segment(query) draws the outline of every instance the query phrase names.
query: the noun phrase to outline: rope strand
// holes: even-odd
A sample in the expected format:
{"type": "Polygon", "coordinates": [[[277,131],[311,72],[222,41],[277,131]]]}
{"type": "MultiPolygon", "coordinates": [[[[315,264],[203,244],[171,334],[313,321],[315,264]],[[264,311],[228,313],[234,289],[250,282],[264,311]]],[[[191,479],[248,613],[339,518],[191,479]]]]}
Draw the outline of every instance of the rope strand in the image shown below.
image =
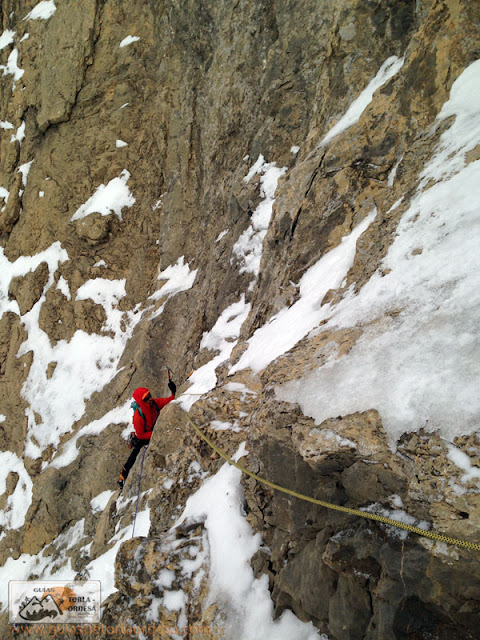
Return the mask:
{"type": "Polygon", "coordinates": [[[227,462],[255,480],[276,490],[308,502],[330,509],[372,520],[411,532],[424,537],[450,545],[473,550],[480,551],[480,544],[450,537],[430,531],[380,515],[338,505],[307,496],[292,490],[287,489],[267,480],[248,470],[233,460],[210,440],[191,419],[187,413],[187,420],[201,438],[219,455],[227,462]]]}

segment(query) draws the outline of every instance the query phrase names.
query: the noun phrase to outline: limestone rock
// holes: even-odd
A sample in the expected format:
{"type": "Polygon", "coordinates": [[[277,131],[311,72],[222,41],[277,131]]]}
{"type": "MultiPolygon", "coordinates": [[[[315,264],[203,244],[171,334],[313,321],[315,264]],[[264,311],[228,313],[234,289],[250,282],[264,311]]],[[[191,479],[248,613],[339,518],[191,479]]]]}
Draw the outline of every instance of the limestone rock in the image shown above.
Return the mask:
{"type": "Polygon", "coordinates": [[[40,299],[49,276],[49,269],[47,263],[42,262],[34,272],[29,272],[24,276],[19,276],[12,279],[9,291],[9,296],[17,301],[20,309],[20,313],[22,316],[32,309],[35,303],[40,299]]]}
{"type": "Polygon", "coordinates": [[[104,215],[94,213],[81,220],[77,221],[75,224],[76,231],[79,237],[84,239],[92,246],[96,246],[104,242],[108,239],[112,221],[112,216],[102,216],[104,215]]]}

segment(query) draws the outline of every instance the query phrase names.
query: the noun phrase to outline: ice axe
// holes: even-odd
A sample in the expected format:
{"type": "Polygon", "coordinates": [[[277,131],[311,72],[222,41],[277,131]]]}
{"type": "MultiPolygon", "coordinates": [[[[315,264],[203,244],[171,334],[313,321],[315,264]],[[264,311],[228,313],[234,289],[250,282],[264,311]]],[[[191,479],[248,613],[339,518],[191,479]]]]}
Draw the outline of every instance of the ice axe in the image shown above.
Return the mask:
{"type": "MultiPolygon", "coordinates": [[[[174,373],[172,369],[166,365],[165,366],[166,370],[167,368],[168,378],[170,382],[173,379],[174,373]]],[[[191,376],[194,372],[193,368],[188,375],[185,378],[179,385],[180,386],[184,384],[191,376]]]]}

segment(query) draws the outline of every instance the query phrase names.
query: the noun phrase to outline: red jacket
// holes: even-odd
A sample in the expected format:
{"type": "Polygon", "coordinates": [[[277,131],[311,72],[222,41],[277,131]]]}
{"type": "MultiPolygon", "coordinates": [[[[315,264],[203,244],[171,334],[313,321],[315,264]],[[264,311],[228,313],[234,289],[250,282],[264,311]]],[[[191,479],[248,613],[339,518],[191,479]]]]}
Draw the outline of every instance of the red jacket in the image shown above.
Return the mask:
{"type": "Polygon", "coordinates": [[[137,437],[143,440],[151,438],[154,426],[161,409],[175,398],[173,394],[167,398],[159,398],[151,399],[149,403],[142,399],[150,391],[146,388],[138,388],[133,392],[133,397],[140,407],[145,419],[145,421],[138,410],[135,411],[133,417],[133,424],[137,437]]]}

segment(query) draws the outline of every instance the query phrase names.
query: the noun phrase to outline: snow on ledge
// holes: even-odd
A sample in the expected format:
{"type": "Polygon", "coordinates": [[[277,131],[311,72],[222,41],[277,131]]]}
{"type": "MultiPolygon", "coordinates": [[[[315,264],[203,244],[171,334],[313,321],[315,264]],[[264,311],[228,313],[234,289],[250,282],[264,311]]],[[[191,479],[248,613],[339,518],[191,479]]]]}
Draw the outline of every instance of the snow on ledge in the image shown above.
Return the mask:
{"type": "Polygon", "coordinates": [[[382,86],[402,68],[405,59],[394,56],[390,56],[383,64],[376,75],[356,99],[352,103],[344,115],[330,130],[322,140],[319,146],[325,145],[333,138],[338,135],[358,121],[364,111],[370,103],[376,90],[382,86]]]}
{"type": "Polygon", "coordinates": [[[139,37],[135,36],[128,35],[128,36],[124,38],[121,42],[119,46],[121,48],[123,48],[133,43],[134,42],[138,41],[141,39],[139,37]]]}
{"type": "Polygon", "coordinates": [[[27,16],[22,20],[26,21],[40,19],[46,20],[53,16],[56,10],[54,0],[43,0],[38,4],[36,5],[32,11],[27,14],[27,16]]]}
{"type": "Polygon", "coordinates": [[[114,212],[122,221],[122,209],[125,207],[131,207],[136,201],[127,185],[130,174],[125,168],[119,177],[114,178],[106,185],[103,184],[98,187],[95,192],[75,213],[72,217],[71,221],[79,220],[93,213],[99,213],[102,215],[108,215],[114,212]]]}
{"type": "Polygon", "coordinates": [[[185,259],[182,255],[173,266],[172,264],[158,274],[157,280],[168,280],[160,289],[150,296],[150,300],[158,300],[165,296],[171,296],[183,291],[191,289],[195,281],[198,269],[191,271],[188,263],[185,263],[185,259]]]}
{"type": "Polygon", "coordinates": [[[1,50],[10,44],[12,44],[14,41],[13,35],[14,36],[16,32],[8,29],[4,31],[0,37],[0,50],[1,50]]]}

